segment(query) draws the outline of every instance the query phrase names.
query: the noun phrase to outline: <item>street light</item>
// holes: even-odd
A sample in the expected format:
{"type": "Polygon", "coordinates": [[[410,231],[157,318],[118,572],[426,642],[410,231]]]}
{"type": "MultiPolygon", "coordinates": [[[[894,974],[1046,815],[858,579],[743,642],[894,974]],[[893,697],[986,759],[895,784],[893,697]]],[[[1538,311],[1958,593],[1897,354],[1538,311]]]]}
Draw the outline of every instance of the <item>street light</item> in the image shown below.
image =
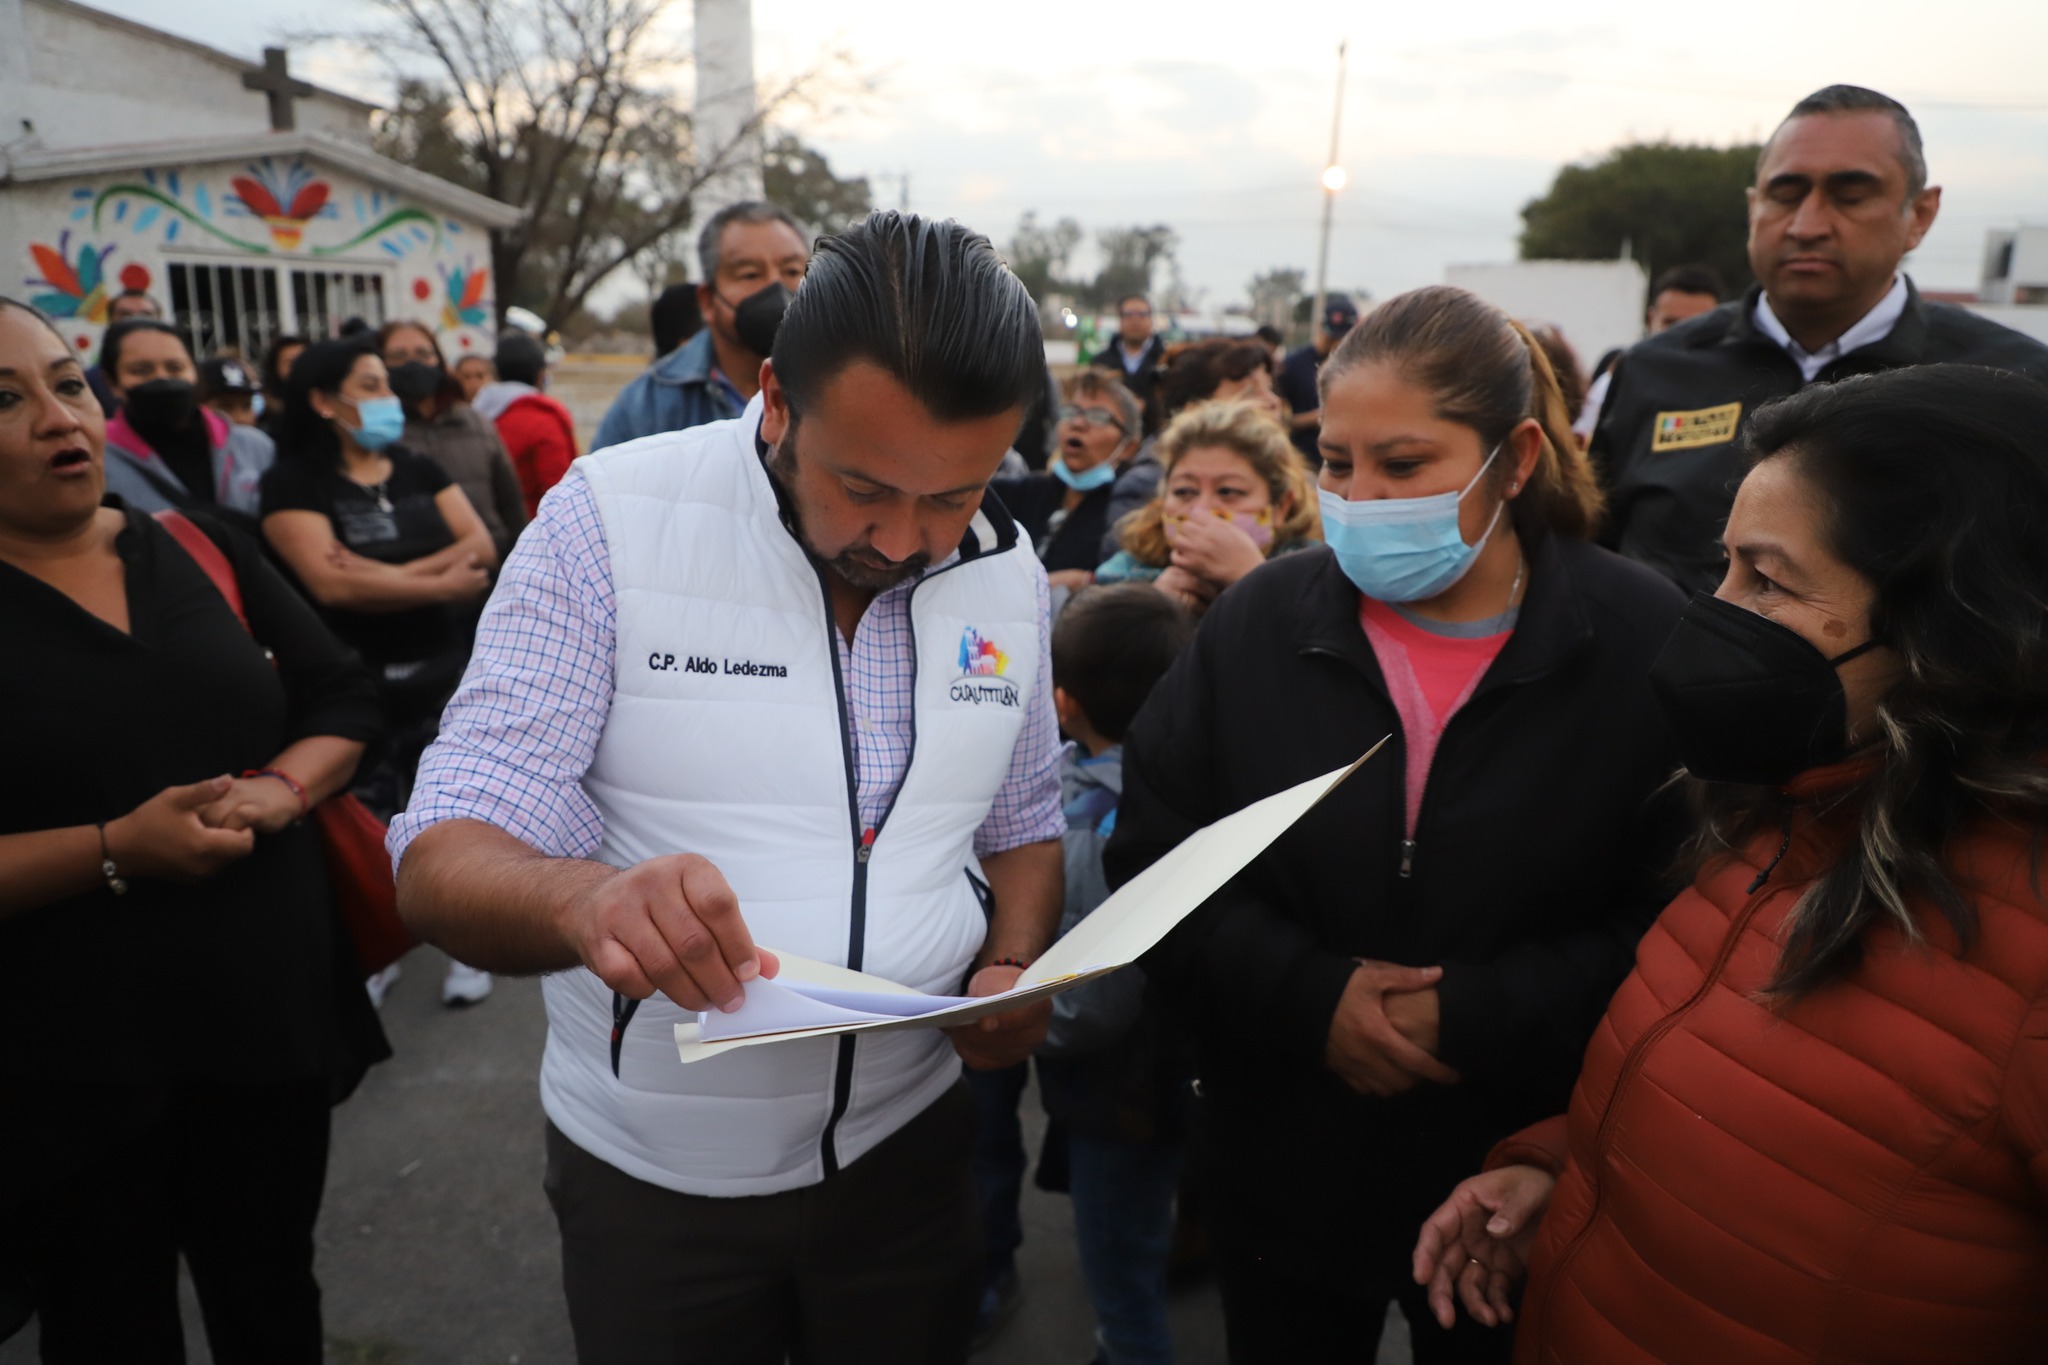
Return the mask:
{"type": "Polygon", "coordinates": [[[1335,195],[1348,184],[1348,174],[1338,161],[1348,44],[1348,39],[1337,48],[1338,68],[1329,153],[1320,181],[1324,192],[1314,298],[1311,322],[1311,344],[1314,338],[1314,328],[1320,325],[1327,295],[1327,266],[1335,195]]]}

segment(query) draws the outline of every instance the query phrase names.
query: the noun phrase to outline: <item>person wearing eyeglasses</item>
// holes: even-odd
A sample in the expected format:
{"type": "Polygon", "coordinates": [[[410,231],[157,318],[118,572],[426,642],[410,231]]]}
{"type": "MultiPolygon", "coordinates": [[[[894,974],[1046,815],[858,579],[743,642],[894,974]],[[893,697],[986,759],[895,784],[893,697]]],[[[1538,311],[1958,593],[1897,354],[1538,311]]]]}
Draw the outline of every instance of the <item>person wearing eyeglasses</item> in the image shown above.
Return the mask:
{"type": "Polygon", "coordinates": [[[1159,374],[1165,359],[1166,343],[1155,331],[1153,309],[1144,295],[1130,295],[1120,300],[1118,306],[1119,331],[1116,341],[1092,359],[1091,365],[1115,373],[1140,404],[1143,416],[1142,436],[1148,437],[1156,433],[1163,419],[1155,394],[1159,374]]]}
{"type": "Polygon", "coordinates": [[[1022,477],[994,479],[989,486],[1030,537],[1054,589],[1086,587],[1102,557],[1098,549],[1109,530],[1112,488],[1125,464],[1138,449],[1143,430],[1140,402],[1130,388],[1092,367],[1073,376],[1064,383],[1053,454],[1046,471],[1022,477]]]}

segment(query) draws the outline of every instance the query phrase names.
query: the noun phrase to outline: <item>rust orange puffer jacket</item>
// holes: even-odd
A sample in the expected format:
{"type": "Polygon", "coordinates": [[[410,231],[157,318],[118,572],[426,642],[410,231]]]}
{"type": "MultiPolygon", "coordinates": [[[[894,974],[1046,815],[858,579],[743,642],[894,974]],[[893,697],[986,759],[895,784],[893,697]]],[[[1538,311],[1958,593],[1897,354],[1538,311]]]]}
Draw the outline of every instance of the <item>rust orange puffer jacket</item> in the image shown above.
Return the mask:
{"type": "Polygon", "coordinates": [[[1808,774],[1793,791],[1800,800],[1784,855],[1761,888],[1750,889],[1782,841],[1777,829],[1703,875],[1656,921],[1590,1045],[1569,1113],[1500,1144],[1488,1165],[1524,1160],[1562,1173],[1535,1245],[1517,1333],[1517,1365],[1792,1365],[2018,1364],[2048,1362],[2048,909],[2033,877],[2027,830],[1988,823],[1954,842],[1949,865],[1981,916],[1982,934],[1969,953],[1932,911],[1922,914],[1923,944],[1887,927],[1873,932],[1854,975],[1785,1006],[1759,996],[1777,964],[1787,912],[1855,821],[1854,809],[1815,814],[1855,775],[1847,766],[1808,774]]]}

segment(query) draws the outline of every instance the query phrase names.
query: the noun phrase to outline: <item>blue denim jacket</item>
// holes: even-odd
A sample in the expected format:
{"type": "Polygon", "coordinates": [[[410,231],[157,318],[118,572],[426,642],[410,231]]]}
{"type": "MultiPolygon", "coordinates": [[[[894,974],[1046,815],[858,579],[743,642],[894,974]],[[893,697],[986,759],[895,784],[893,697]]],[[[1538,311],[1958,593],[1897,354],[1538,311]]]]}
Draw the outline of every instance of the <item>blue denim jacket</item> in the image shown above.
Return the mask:
{"type": "Polygon", "coordinates": [[[675,351],[655,362],[623,388],[606,414],[591,445],[594,451],[649,435],[683,429],[740,416],[745,403],[722,375],[714,376],[713,337],[707,327],[675,351]]]}

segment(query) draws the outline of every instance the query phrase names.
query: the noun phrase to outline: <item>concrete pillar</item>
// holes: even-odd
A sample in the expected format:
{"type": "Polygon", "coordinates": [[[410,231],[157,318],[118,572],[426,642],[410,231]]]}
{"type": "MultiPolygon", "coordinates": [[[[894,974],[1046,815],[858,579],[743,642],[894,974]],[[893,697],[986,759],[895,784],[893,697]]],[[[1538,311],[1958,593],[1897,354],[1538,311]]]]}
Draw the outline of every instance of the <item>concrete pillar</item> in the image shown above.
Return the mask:
{"type": "Polygon", "coordinates": [[[762,145],[758,127],[750,126],[757,113],[750,0],[694,0],[695,92],[693,118],[695,143],[700,159],[722,158],[720,169],[700,186],[693,197],[694,220],[699,226],[722,207],[763,196],[762,145]]]}

